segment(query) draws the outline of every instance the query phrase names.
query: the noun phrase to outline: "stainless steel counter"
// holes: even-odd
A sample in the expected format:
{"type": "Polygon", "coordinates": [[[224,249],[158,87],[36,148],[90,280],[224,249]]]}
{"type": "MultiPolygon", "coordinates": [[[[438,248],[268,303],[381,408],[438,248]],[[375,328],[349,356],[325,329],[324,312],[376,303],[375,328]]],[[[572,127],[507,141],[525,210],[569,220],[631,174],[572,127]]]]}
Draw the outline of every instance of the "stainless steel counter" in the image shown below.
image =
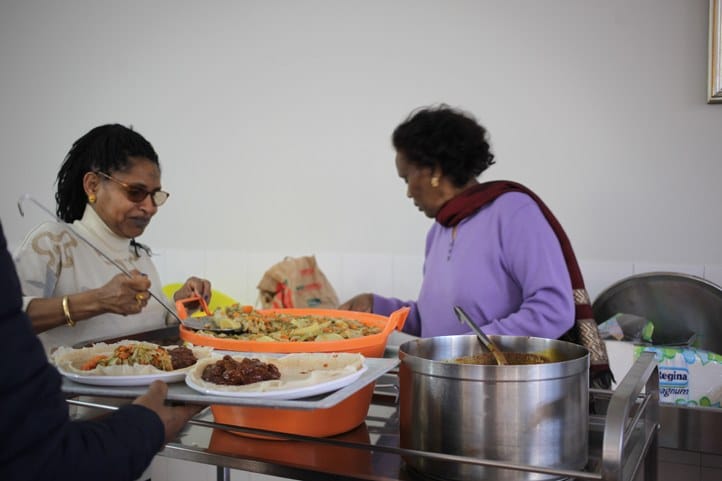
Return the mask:
{"type": "MultiPolygon", "coordinates": [[[[440,453],[413,451],[399,447],[398,406],[390,387],[396,380],[392,374],[380,379],[365,422],[350,432],[330,438],[317,438],[249,429],[215,423],[210,413],[205,411],[191,421],[177,441],[168,444],[159,455],[217,466],[218,480],[230,480],[230,468],[303,480],[412,480],[425,479],[421,474],[412,472],[405,466],[404,457],[419,456],[557,476],[561,478],[613,481],[656,480],[658,424],[658,376],[654,356],[650,353],[641,356],[614,392],[593,390],[591,394],[598,413],[591,416],[589,427],[589,464],[581,471],[561,470],[539,466],[520,465],[497,460],[476,459],[440,453]],[[276,439],[260,439],[229,433],[230,430],[269,437],[276,439]]],[[[71,404],[83,404],[71,399],[71,404]]]]}
{"type": "Polygon", "coordinates": [[[722,432],[722,410],[714,408],[704,408],[670,405],[672,404],[660,404],[660,421],[661,427],[659,441],[659,446],[665,448],[704,453],[718,456],[722,455],[722,444],[719,439],[722,432]]]}

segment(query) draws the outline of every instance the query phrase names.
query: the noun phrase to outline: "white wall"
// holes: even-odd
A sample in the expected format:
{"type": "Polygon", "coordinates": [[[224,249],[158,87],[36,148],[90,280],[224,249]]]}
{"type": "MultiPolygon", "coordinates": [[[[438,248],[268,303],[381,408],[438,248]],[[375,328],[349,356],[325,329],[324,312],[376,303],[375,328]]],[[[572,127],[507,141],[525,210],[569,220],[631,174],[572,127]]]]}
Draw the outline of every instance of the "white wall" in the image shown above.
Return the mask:
{"type": "Polygon", "coordinates": [[[164,187],[173,194],[141,240],[158,249],[161,273],[169,283],[193,272],[209,276],[215,285],[249,302],[261,272],[284,255],[316,253],[342,298],[366,289],[412,297],[418,284],[424,236],[430,222],[415,210],[395,172],[389,133],[415,107],[441,101],[472,111],[489,130],[498,162],[483,178],[509,178],[528,184],[546,200],[568,231],[593,293],[614,280],[637,271],[664,267],[694,273],[722,283],[722,227],[718,210],[722,202],[722,105],[706,105],[708,0],[382,1],[188,1],[4,0],[0,1],[0,217],[10,243],[17,246],[26,231],[45,218],[37,209],[21,219],[14,205],[18,195],[28,191],[52,207],[54,176],[72,141],[96,125],[108,122],[131,124],[154,144],[161,157],[164,187]]]}

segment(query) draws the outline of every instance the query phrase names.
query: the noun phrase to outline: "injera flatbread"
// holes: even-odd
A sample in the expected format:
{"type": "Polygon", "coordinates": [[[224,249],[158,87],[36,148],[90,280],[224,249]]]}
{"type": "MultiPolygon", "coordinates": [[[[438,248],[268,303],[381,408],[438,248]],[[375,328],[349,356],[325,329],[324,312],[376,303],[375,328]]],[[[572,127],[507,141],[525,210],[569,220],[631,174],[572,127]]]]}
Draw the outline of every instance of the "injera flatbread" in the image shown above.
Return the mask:
{"type": "Polygon", "coordinates": [[[201,376],[205,367],[218,361],[221,357],[212,357],[201,360],[193,366],[188,376],[193,383],[202,388],[216,391],[237,392],[265,392],[297,389],[323,383],[348,376],[364,368],[364,355],[357,353],[295,353],[281,357],[240,355],[231,357],[239,362],[245,357],[257,359],[263,362],[276,365],[281,375],[281,379],[263,381],[250,384],[235,386],[215,384],[203,380],[201,376]]]}
{"type": "MultiPolygon", "coordinates": [[[[90,347],[78,348],[60,347],[51,354],[51,361],[62,371],[83,375],[114,376],[132,376],[165,373],[177,373],[189,371],[193,366],[171,371],[163,371],[151,365],[123,365],[99,366],[91,370],[85,370],[79,369],[83,364],[95,356],[101,354],[112,355],[115,349],[121,345],[140,344],[156,347],[157,345],[152,343],[130,340],[124,340],[113,344],[97,343],[90,347]]],[[[198,360],[210,357],[213,348],[208,347],[187,346],[191,349],[198,360]]],[[[179,346],[162,346],[168,350],[179,346]]]]}

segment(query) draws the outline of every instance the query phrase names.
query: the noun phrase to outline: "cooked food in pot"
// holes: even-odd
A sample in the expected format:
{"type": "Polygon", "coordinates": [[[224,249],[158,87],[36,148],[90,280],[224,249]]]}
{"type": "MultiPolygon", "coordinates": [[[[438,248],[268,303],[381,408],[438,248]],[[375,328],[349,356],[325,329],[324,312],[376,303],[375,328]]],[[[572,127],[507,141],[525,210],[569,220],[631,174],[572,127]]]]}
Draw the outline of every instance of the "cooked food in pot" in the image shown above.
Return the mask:
{"type": "Polygon", "coordinates": [[[201,376],[204,381],[224,385],[243,385],[250,384],[262,381],[280,379],[281,375],[278,368],[273,364],[263,362],[258,359],[250,358],[244,358],[238,362],[229,355],[225,355],[222,359],[212,364],[205,366],[201,376]]]}
{"type": "MultiPolygon", "coordinates": [[[[509,365],[520,365],[541,364],[553,362],[550,359],[542,355],[533,353],[507,352],[504,352],[504,355],[509,365]]],[[[487,365],[498,365],[492,353],[488,352],[475,355],[457,358],[452,360],[453,363],[487,365]]]]}
{"type": "Polygon", "coordinates": [[[215,337],[250,341],[273,342],[335,341],[361,337],[379,333],[381,328],[367,325],[357,320],[317,315],[293,315],[285,313],[262,313],[249,306],[235,304],[224,309],[218,309],[214,314],[214,321],[218,327],[225,329],[233,329],[239,332],[218,332],[203,330],[197,331],[202,334],[215,337]]]}

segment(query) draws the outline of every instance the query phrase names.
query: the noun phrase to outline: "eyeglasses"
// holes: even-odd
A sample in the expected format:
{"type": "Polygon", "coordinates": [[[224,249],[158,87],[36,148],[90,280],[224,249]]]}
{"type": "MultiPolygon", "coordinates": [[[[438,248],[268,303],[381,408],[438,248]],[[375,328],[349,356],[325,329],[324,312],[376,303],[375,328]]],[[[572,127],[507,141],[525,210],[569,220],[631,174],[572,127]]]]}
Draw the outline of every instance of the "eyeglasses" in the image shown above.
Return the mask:
{"type": "Polygon", "coordinates": [[[120,185],[125,191],[128,200],[135,203],[139,203],[144,201],[149,194],[153,203],[156,207],[163,205],[171,194],[168,193],[159,189],[151,192],[141,187],[130,185],[115,178],[101,171],[95,171],[95,173],[104,177],[120,185]]]}

